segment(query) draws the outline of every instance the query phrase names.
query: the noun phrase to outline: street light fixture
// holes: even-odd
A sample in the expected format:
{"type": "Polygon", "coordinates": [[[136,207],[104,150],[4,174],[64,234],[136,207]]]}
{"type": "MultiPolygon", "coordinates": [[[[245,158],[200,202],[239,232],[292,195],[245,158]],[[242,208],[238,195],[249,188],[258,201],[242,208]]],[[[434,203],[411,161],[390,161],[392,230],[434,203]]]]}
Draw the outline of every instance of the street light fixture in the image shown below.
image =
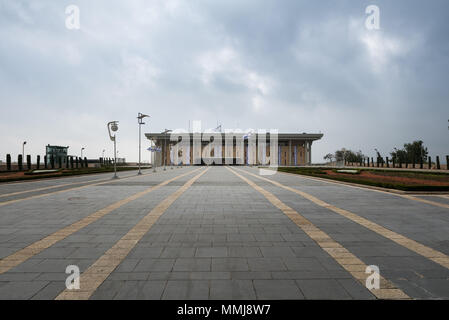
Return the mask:
{"type": "Polygon", "coordinates": [[[166,129],[161,133],[164,134],[165,134],[164,145],[164,171],[166,171],[166,159],[167,161],[166,152],[167,150],[166,149],[167,133],[172,132],[172,130],[166,129]]]}
{"type": "Polygon", "coordinates": [[[146,115],[139,112],[137,117],[139,126],[139,166],[138,175],[139,175],[143,174],[141,172],[141,125],[144,124],[143,120],[145,117],[149,117],[149,115],[146,115]]]}
{"type": "Polygon", "coordinates": [[[113,179],[114,179],[118,178],[117,174],[116,165],[117,160],[116,143],[116,134],[112,135],[111,132],[117,132],[118,130],[118,121],[112,121],[107,124],[108,131],[111,141],[115,142],[114,143],[114,174],[113,179]]]}
{"type": "Polygon", "coordinates": [[[25,154],[24,149],[27,142],[25,141],[24,140],[22,147],[22,161],[24,161],[24,156],[25,154]]]}

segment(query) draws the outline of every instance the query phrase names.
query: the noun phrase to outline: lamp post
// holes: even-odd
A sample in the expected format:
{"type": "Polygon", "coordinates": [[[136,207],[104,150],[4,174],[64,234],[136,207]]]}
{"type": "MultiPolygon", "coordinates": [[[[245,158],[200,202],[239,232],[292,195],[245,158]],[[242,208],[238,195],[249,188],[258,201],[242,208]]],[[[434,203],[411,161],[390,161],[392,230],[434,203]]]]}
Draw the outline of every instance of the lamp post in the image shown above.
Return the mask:
{"type": "Polygon", "coordinates": [[[172,132],[172,130],[166,129],[161,133],[164,134],[165,134],[164,145],[164,171],[166,171],[166,150],[167,152],[166,148],[167,134],[167,133],[172,132]]]}
{"type": "Polygon", "coordinates": [[[154,140],[151,140],[151,144],[154,144],[154,150],[152,152],[152,162],[153,172],[156,172],[156,145],[153,141],[154,140]]]}
{"type": "Polygon", "coordinates": [[[22,147],[22,161],[24,161],[24,156],[25,154],[24,149],[27,142],[25,141],[24,140],[22,147]]]}
{"type": "Polygon", "coordinates": [[[139,165],[138,175],[139,175],[143,174],[141,172],[141,125],[144,124],[143,119],[150,116],[143,114],[139,112],[138,115],[137,120],[138,118],[139,132],[139,165]]]}
{"type": "Polygon", "coordinates": [[[114,179],[118,178],[116,168],[117,157],[116,146],[116,134],[112,135],[111,133],[111,129],[113,133],[114,132],[118,131],[118,121],[112,121],[107,124],[108,131],[111,141],[115,142],[114,143],[114,174],[113,179],[114,179]]]}

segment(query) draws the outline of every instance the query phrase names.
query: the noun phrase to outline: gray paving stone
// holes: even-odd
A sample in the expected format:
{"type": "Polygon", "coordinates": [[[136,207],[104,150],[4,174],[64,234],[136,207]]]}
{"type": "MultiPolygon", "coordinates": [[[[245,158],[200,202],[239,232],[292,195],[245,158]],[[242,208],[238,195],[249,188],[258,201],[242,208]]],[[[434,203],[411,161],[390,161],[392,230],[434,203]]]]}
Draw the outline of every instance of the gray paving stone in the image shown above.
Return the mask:
{"type": "Polygon", "coordinates": [[[209,298],[209,280],[194,280],[196,281],[188,280],[168,280],[165,289],[163,293],[162,299],[167,300],[203,300],[209,298]]]}
{"type": "Polygon", "coordinates": [[[124,280],[114,280],[106,279],[94,292],[90,298],[92,300],[110,300],[114,298],[122,287],[125,285],[126,281],[124,280]]]}
{"type": "Polygon", "coordinates": [[[283,271],[287,270],[287,269],[281,258],[248,258],[248,264],[251,271],[283,271]]]}
{"type": "Polygon", "coordinates": [[[46,286],[47,286],[49,282],[43,281],[21,281],[19,282],[8,282],[7,284],[0,286],[0,300],[5,300],[28,299],[32,298],[32,297],[46,286]]]}
{"type": "Polygon", "coordinates": [[[254,286],[258,299],[304,299],[303,295],[296,284],[294,280],[253,280],[254,286]]]}
{"type": "Polygon", "coordinates": [[[60,293],[66,289],[65,280],[65,279],[62,281],[53,281],[47,284],[44,288],[39,291],[33,296],[30,298],[33,300],[54,300],[60,293]]]}
{"type": "Polygon", "coordinates": [[[345,299],[350,299],[351,297],[342,286],[342,285],[333,279],[309,279],[307,280],[304,279],[300,280],[296,280],[299,287],[307,299],[336,299],[340,300],[345,299]]]}
{"type": "Polygon", "coordinates": [[[164,288],[165,290],[166,281],[126,281],[123,286],[119,288],[117,293],[114,297],[114,299],[122,300],[133,299],[157,300],[161,299],[164,288]]]}
{"type": "Polygon", "coordinates": [[[160,257],[161,254],[163,249],[162,247],[155,247],[143,248],[139,247],[134,249],[128,254],[129,259],[130,258],[156,258],[160,257]]]}
{"type": "Polygon", "coordinates": [[[240,257],[247,258],[262,257],[262,254],[259,247],[230,247],[229,250],[229,257],[240,257]]]}
{"type": "Polygon", "coordinates": [[[297,270],[321,271],[326,271],[326,270],[320,263],[317,259],[313,258],[304,257],[302,258],[294,258],[288,257],[282,259],[288,270],[294,271],[297,270]]]}
{"type": "Polygon", "coordinates": [[[228,248],[226,247],[201,247],[196,249],[195,257],[205,258],[208,257],[224,257],[228,256],[228,248]]]}
{"type": "Polygon", "coordinates": [[[210,299],[217,300],[223,300],[227,299],[236,300],[245,300],[256,299],[255,291],[251,280],[212,280],[210,288],[210,299]]]}
{"type": "Polygon", "coordinates": [[[211,269],[211,258],[177,258],[173,268],[173,271],[210,271],[211,269]]]}
{"type": "Polygon", "coordinates": [[[147,258],[145,259],[141,259],[134,269],[133,271],[136,272],[141,272],[162,271],[171,271],[175,262],[175,259],[155,259],[147,258]]]}
{"type": "Polygon", "coordinates": [[[249,266],[246,258],[212,258],[212,271],[249,271],[249,266]]]}
{"type": "Polygon", "coordinates": [[[190,279],[193,280],[198,280],[221,279],[231,279],[231,275],[230,272],[220,271],[216,271],[208,272],[200,271],[198,272],[191,272],[190,275],[190,279]]]}
{"type": "Polygon", "coordinates": [[[177,247],[165,247],[161,255],[161,258],[179,258],[194,257],[195,253],[195,248],[177,247]]]}
{"type": "Polygon", "coordinates": [[[364,286],[358,281],[353,279],[337,279],[337,281],[346,291],[353,299],[362,300],[370,300],[375,299],[375,296],[364,286]]]}
{"type": "Polygon", "coordinates": [[[260,249],[262,253],[263,256],[268,258],[271,257],[295,257],[294,253],[290,247],[282,247],[276,246],[274,247],[261,247],[260,249]]]}

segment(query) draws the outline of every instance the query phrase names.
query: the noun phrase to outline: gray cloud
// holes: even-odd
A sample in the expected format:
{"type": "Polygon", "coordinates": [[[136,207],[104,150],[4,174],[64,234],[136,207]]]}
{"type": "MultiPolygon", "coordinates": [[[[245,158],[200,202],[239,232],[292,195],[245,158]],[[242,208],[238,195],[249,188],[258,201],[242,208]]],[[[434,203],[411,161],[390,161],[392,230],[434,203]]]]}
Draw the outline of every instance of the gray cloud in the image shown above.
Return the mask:
{"type": "Polygon", "coordinates": [[[0,0],[0,136],[0,159],[7,153],[19,154],[22,140],[28,140],[27,149],[32,154],[43,154],[45,143],[69,145],[74,155],[84,145],[88,157],[97,157],[105,147],[111,156],[111,144],[107,137],[106,121],[120,120],[119,153],[131,160],[137,160],[137,126],[135,117],[138,111],[152,114],[143,131],[160,131],[166,128],[187,128],[188,120],[201,119],[207,128],[221,121],[224,127],[277,128],[281,131],[302,132],[323,132],[325,137],[314,145],[313,161],[320,162],[324,154],[341,147],[352,148],[373,155],[375,146],[385,153],[413,139],[423,139],[433,154],[449,154],[447,140],[448,65],[447,20],[448,1],[291,1],[287,0],[209,1],[74,1],[69,3],[49,1],[12,1],[0,0]],[[381,30],[369,31],[364,28],[365,6],[376,3],[381,9],[381,30]],[[81,9],[81,30],[73,31],[65,29],[65,6],[74,3],[81,9]]]}

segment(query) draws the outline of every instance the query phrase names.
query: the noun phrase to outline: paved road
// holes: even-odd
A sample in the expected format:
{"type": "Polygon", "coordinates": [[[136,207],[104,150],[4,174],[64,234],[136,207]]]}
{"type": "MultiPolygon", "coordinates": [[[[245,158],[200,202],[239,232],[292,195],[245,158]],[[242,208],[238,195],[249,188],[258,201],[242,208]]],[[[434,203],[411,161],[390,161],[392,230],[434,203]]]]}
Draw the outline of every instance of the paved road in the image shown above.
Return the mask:
{"type": "Polygon", "coordinates": [[[374,299],[383,298],[406,299],[449,299],[449,200],[447,196],[415,196],[407,197],[298,176],[280,173],[270,176],[260,176],[256,168],[234,167],[185,167],[136,176],[134,172],[121,173],[122,179],[110,180],[104,175],[49,180],[0,185],[0,299],[374,299]],[[80,290],[66,289],[66,268],[71,264],[80,269],[80,290]],[[379,267],[380,289],[366,287],[366,267],[372,265],[379,267]]]}

